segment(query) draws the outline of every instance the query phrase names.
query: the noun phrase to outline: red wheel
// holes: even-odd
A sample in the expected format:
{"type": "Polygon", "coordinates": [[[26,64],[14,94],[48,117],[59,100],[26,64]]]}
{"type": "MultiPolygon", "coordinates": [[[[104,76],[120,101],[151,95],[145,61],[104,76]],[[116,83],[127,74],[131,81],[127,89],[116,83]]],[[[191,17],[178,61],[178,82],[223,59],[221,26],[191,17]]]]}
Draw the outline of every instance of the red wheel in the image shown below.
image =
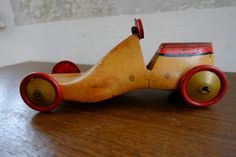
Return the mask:
{"type": "Polygon", "coordinates": [[[207,107],[219,101],[224,95],[227,89],[227,80],[225,75],[222,71],[215,67],[210,65],[200,65],[190,70],[185,74],[181,80],[180,87],[180,91],[185,101],[191,105],[199,107],[207,107]]]}
{"type": "Polygon", "coordinates": [[[32,73],[25,77],[22,81],[20,85],[20,93],[22,98],[27,105],[31,108],[38,111],[45,112],[51,111],[55,109],[60,103],[62,99],[62,94],[61,89],[59,85],[55,79],[46,74],[42,73],[32,73]]]}
{"type": "Polygon", "coordinates": [[[144,37],[144,33],[142,21],[141,19],[135,19],[135,25],[136,26],[132,27],[132,33],[134,34],[138,34],[136,35],[140,38],[138,39],[143,39],[144,37]]]}
{"type": "Polygon", "coordinates": [[[80,70],[77,65],[70,61],[62,61],[58,63],[53,67],[52,72],[52,74],[61,73],[80,73],[80,70]]]}

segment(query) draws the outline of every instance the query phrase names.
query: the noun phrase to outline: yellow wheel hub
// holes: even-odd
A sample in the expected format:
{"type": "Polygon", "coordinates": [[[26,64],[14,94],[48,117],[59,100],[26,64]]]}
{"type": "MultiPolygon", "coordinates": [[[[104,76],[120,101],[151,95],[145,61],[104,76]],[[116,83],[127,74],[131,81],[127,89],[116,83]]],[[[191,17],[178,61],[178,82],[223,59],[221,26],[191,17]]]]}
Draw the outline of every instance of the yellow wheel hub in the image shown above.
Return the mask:
{"type": "Polygon", "coordinates": [[[26,87],[26,92],[29,99],[34,103],[42,107],[46,107],[49,106],[54,103],[56,96],[55,90],[54,89],[52,85],[47,81],[41,78],[34,78],[29,81],[26,87]]]}
{"type": "Polygon", "coordinates": [[[208,71],[200,71],[202,72],[198,72],[191,77],[187,83],[186,87],[186,91],[188,95],[192,100],[197,101],[209,101],[213,99],[213,98],[217,96],[221,88],[221,82],[219,78],[215,73],[208,71]]]}

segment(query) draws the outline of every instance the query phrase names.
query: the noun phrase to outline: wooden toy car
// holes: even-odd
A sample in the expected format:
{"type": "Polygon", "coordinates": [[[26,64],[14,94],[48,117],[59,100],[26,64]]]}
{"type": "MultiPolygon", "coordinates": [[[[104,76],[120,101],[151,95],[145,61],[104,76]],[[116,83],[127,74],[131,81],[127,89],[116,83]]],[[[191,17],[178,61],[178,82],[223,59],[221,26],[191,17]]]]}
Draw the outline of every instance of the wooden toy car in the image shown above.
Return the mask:
{"type": "Polygon", "coordinates": [[[50,111],[55,109],[62,100],[90,103],[88,102],[96,102],[108,99],[135,89],[153,88],[157,89],[176,90],[180,90],[184,100],[191,105],[199,107],[207,107],[219,101],[225,94],[227,87],[227,82],[225,74],[220,70],[213,66],[214,62],[213,48],[211,43],[162,43],[157,51],[149,63],[145,65],[139,40],[144,38],[144,33],[141,19],[135,19],[135,26],[132,27],[132,34],[115,47],[94,66],[90,70],[81,73],[78,67],[73,63],[69,61],[62,61],[55,65],[51,74],[47,74],[39,72],[29,74],[22,81],[20,87],[21,97],[27,105],[33,109],[40,111],[50,111]]]}

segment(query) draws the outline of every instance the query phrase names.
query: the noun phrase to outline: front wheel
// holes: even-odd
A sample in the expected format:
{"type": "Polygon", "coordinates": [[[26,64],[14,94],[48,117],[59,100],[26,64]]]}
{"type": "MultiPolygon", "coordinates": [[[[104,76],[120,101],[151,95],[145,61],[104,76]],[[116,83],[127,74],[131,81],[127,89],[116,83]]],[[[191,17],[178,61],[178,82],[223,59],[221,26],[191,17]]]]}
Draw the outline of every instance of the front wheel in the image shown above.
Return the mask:
{"type": "Polygon", "coordinates": [[[215,67],[210,65],[200,65],[188,71],[182,78],[180,84],[180,90],[181,94],[185,101],[191,105],[199,107],[207,107],[216,103],[225,95],[227,88],[227,80],[225,75],[222,71],[215,67]]]}
{"type": "Polygon", "coordinates": [[[42,73],[32,73],[25,77],[22,81],[20,85],[20,93],[22,98],[27,105],[31,108],[38,111],[44,112],[48,112],[54,110],[60,103],[62,99],[62,92],[60,87],[56,80],[50,76],[46,74],[42,73]]]}
{"type": "Polygon", "coordinates": [[[52,74],[67,73],[80,73],[80,70],[78,66],[74,63],[70,61],[64,60],[65,61],[61,61],[54,65],[53,69],[52,70],[52,74]]]}

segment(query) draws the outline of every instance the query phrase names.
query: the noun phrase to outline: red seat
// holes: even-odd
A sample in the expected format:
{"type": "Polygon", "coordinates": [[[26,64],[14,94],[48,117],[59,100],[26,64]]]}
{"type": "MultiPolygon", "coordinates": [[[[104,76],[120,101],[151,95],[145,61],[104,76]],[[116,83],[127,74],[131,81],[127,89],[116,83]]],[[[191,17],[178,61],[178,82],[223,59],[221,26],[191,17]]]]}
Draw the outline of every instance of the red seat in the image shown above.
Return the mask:
{"type": "Polygon", "coordinates": [[[209,42],[204,43],[200,43],[201,42],[197,43],[162,43],[159,48],[159,55],[164,56],[176,57],[187,56],[203,55],[208,54],[213,54],[213,50],[212,43],[207,43],[209,42]]]}

